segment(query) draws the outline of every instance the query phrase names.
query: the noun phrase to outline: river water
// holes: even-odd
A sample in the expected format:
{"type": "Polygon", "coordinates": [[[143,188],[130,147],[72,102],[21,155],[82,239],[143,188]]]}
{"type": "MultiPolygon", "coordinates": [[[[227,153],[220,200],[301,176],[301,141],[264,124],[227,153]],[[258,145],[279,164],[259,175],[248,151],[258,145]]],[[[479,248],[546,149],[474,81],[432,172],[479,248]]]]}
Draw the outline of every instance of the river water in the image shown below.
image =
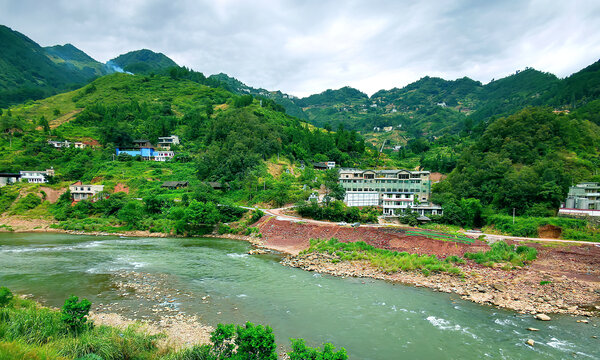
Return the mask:
{"type": "Polygon", "coordinates": [[[115,275],[129,270],[164,277],[171,288],[172,303],[167,304],[188,315],[198,314],[202,322],[213,326],[219,322],[249,322],[272,325],[279,345],[289,346],[289,338],[304,338],[312,347],[327,342],[346,347],[351,359],[560,359],[568,358],[600,359],[600,340],[599,319],[591,319],[589,324],[576,323],[576,317],[555,315],[550,323],[537,321],[529,316],[463,301],[458,296],[434,292],[430,290],[366,279],[332,277],[281,266],[277,255],[246,255],[251,246],[244,242],[222,239],[184,238],[132,238],[81,236],[58,234],[0,234],[0,286],[7,286],[18,293],[30,293],[49,306],[60,306],[69,294],[86,297],[95,304],[119,303],[127,316],[152,316],[145,303],[133,296],[123,297],[114,285],[115,275]],[[537,344],[532,348],[524,343],[531,338],[537,344]],[[528,332],[527,327],[539,328],[539,332],[528,332]],[[208,295],[206,302],[200,299],[208,295]]]}

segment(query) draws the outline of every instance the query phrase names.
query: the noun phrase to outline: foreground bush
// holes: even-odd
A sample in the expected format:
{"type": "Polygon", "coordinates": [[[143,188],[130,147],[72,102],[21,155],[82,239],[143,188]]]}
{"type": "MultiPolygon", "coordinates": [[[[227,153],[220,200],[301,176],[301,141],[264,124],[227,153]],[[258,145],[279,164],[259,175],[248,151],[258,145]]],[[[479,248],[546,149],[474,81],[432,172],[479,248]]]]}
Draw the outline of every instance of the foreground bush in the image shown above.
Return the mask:
{"type": "Polygon", "coordinates": [[[81,330],[84,326],[86,322],[89,311],[91,307],[91,303],[86,299],[79,300],[77,296],[70,296],[65,302],[62,308],[62,312],[61,319],[70,329],[77,331],[81,330]]]}
{"type": "Polygon", "coordinates": [[[347,354],[344,348],[342,348],[336,351],[334,346],[329,343],[325,343],[322,350],[319,348],[313,348],[307,347],[303,339],[291,339],[292,345],[292,352],[289,353],[290,360],[347,360],[348,358],[347,354]]]}

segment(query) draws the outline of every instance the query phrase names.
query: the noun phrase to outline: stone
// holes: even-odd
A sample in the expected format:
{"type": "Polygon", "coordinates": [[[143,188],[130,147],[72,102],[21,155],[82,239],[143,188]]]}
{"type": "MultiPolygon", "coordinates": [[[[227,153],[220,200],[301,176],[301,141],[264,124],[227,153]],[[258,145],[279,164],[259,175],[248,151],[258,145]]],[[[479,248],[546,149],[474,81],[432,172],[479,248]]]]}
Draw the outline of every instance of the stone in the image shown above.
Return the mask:
{"type": "Polygon", "coordinates": [[[585,319],[581,320],[577,320],[577,323],[586,323],[586,325],[589,321],[585,319]]]}
{"type": "Polygon", "coordinates": [[[528,328],[527,329],[527,330],[532,331],[539,331],[539,329],[531,327],[530,327],[528,328]]]}
{"type": "Polygon", "coordinates": [[[578,306],[574,305],[576,306],[571,306],[566,309],[571,312],[577,310],[578,308],[578,306]]]}
{"type": "Polygon", "coordinates": [[[552,319],[547,315],[542,313],[538,313],[540,314],[535,315],[535,319],[543,321],[549,321],[552,319]]]}
{"type": "Polygon", "coordinates": [[[526,344],[533,347],[535,343],[536,342],[532,339],[529,339],[529,341],[528,339],[526,343],[528,343],[526,344]]]}
{"type": "Polygon", "coordinates": [[[493,288],[498,291],[502,292],[506,290],[506,289],[505,285],[504,285],[500,283],[497,283],[493,285],[493,288]]]}

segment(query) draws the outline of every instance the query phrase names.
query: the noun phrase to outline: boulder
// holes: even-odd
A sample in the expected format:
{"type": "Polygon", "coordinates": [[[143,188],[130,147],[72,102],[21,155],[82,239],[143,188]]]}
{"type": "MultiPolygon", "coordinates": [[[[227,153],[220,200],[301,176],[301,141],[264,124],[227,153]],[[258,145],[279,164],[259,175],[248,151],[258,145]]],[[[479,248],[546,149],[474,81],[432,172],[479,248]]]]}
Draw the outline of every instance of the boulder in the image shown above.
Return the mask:
{"type": "Polygon", "coordinates": [[[528,328],[527,329],[527,330],[532,331],[539,331],[539,329],[531,327],[530,327],[528,328]]]}
{"type": "Polygon", "coordinates": [[[543,321],[550,321],[551,319],[548,315],[541,313],[535,315],[535,319],[543,321]]]}
{"type": "Polygon", "coordinates": [[[526,343],[528,343],[526,344],[533,347],[535,343],[536,342],[532,339],[529,339],[529,341],[528,339],[526,343]]]}

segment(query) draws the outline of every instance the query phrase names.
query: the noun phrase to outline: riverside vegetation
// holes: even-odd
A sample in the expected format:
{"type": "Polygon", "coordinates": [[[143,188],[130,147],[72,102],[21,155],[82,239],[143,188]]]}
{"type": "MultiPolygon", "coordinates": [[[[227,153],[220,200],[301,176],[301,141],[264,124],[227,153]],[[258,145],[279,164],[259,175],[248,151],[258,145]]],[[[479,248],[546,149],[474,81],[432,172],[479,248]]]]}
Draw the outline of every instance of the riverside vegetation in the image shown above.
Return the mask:
{"type": "MultiPolygon", "coordinates": [[[[147,335],[138,323],[123,329],[103,325],[97,326],[86,320],[92,303],[84,299],[80,300],[74,296],[69,297],[60,311],[45,308],[34,302],[16,297],[5,287],[0,287],[0,359],[30,358],[51,360],[74,359],[86,360],[111,359],[209,360],[240,359],[273,360],[277,359],[275,338],[270,327],[248,323],[242,326],[219,324],[210,336],[212,344],[198,345],[177,351],[172,348],[158,345],[158,341],[165,335],[147,335]]],[[[323,359],[334,360],[346,360],[348,356],[343,348],[336,350],[334,346],[328,343],[324,344],[323,349],[307,347],[302,339],[292,339],[292,350],[288,354],[289,358],[295,360],[323,359]]]]}
{"type": "MultiPolygon", "coordinates": [[[[465,260],[457,256],[449,256],[444,259],[440,259],[434,255],[420,255],[377,248],[362,241],[354,242],[341,242],[334,237],[328,240],[320,239],[311,239],[309,248],[299,254],[303,255],[313,253],[329,254],[334,257],[331,261],[335,263],[341,261],[357,261],[364,260],[374,267],[385,273],[394,273],[400,271],[420,271],[425,275],[441,272],[460,276],[461,270],[454,264],[464,264],[465,260]]],[[[497,263],[504,264],[502,269],[510,269],[516,266],[524,266],[537,258],[537,250],[528,246],[512,246],[502,241],[491,244],[489,251],[473,253],[465,253],[464,257],[484,266],[493,266],[497,263]]]]}

